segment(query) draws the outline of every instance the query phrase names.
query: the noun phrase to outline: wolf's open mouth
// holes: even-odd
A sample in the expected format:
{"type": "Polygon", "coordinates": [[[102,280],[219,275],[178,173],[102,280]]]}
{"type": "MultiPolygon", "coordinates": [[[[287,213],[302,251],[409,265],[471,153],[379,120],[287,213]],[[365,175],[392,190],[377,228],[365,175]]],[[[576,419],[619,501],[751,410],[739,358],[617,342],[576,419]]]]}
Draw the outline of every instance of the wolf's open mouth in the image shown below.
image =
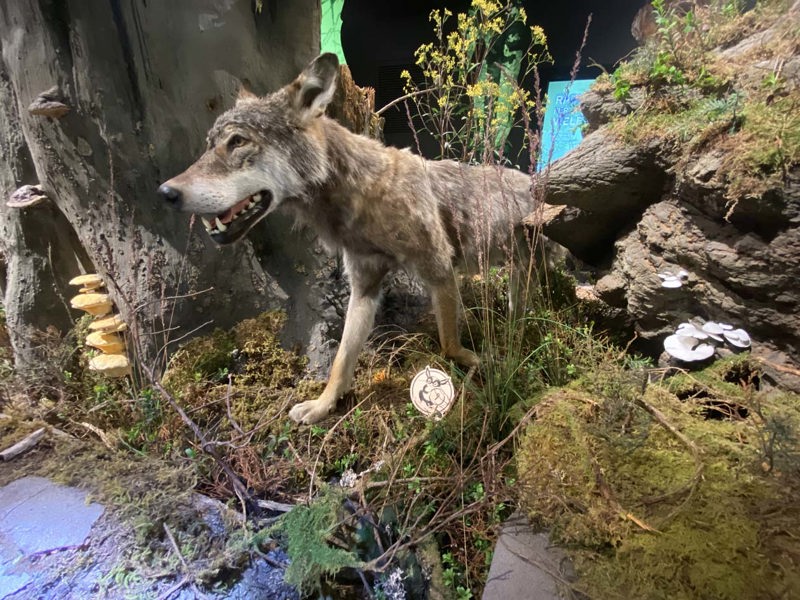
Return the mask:
{"type": "Polygon", "coordinates": [[[242,200],[224,212],[215,216],[212,221],[202,216],[203,224],[211,238],[218,244],[228,244],[239,240],[262,217],[272,202],[272,193],[265,190],[252,195],[242,200]]]}

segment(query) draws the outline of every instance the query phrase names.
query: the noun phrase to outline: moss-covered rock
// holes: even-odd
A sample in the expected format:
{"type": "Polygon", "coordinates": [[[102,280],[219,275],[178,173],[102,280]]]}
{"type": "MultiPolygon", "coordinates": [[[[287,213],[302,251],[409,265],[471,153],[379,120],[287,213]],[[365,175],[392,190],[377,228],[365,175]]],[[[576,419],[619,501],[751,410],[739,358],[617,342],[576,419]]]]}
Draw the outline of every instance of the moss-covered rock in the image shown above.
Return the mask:
{"type": "Polygon", "coordinates": [[[551,529],[556,539],[571,549],[581,578],[578,587],[598,598],[689,598],[750,599],[783,598],[800,587],[800,540],[790,532],[800,529],[800,505],[796,500],[800,485],[800,396],[756,391],[753,368],[742,358],[721,362],[696,375],[685,375],[662,384],[651,384],[637,399],[637,387],[627,387],[628,401],[620,404],[620,396],[586,385],[548,395],[540,405],[539,418],[526,431],[517,454],[523,506],[534,520],[551,529]]]}

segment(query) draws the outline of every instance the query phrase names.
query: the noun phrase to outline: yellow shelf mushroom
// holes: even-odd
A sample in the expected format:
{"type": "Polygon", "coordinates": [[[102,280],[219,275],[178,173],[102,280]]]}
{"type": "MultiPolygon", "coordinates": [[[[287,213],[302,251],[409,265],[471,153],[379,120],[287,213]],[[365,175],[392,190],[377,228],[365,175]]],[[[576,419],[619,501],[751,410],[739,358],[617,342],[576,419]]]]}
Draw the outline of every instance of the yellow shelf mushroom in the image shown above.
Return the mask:
{"type": "Polygon", "coordinates": [[[79,294],[71,299],[71,306],[76,309],[82,310],[95,317],[94,321],[88,325],[91,331],[86,338],[86,345],[99,349],[103,354],[92,357],[89,362],[89,369],[110,377],[122,377],[131,374],[131,364],[125,353],[125,341],[116,333],[127,329],[127,325],[118,314],[110,314],[113,308],[113,304],[108,294],[97,291],[105,285],[102,278],[96,274],[86,274],[75,277],[69,281],[70,285],[79,286],[79,294]]]}
{"type": "Polygon", "coordinates": [[[72,298],[70,302],[73,308],[82,310],[94,316],[103,316],[109,313],[112,308],[112,303],[108,294],[96,293],[83,293],[72,298]]]}
{"type": "Polygon", "coordinates": [[[96,320],[89,324],[89,329],[93,331],[98,331],[108,333],[123,331],[127,329],[127,324],[123,321],[121,316],[117,314],[113,314],[96,320]]]}
{"type": "Polygon", "coordinates": [[[81,286],[80,292],[90,291],[98,288],[104,285],[103,279],[98,274],[85,274],[74,278],[69,281],[69,285],[81,286]]]}
{"type": "Polygon", "coordinates": [[[131,373],[131,367],[128,358],[123,354],[101,354],[92,358],[89,363],[89,369],[99,372],[109,377],[122,377],[131,373]]]}
{"type": "Polygon", "coordinates": [[[106,333],[97,331],[89,334],[86,339],[86,344],[98,349],[107,354],[119,354],[125,352],[125,343],[116,333],[106,333]]]}

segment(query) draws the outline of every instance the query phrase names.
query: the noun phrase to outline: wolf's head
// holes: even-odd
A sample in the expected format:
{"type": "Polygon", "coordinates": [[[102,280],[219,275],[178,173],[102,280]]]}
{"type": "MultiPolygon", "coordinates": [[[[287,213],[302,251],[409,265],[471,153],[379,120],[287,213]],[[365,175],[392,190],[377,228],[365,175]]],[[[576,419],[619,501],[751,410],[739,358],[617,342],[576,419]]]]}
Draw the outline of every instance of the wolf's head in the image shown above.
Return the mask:
{"type": "Polygon", "coordinates": [[[212,239],[219,244],[227,244],[238,240],[258,222],[288,198],[301,197],[311,187],[321,184],[327,177],[324,142],[314,126],[335,94],[338,60],[335,54],[326,53],[318,57],[291,83],[273,94],[262,97],[242,91],[234,107],[219,117],[208,134],[206,152],[185,171],[161,185],[158,191],[165,200],[181,210],[198,214],[202,219],[212,239]]]}

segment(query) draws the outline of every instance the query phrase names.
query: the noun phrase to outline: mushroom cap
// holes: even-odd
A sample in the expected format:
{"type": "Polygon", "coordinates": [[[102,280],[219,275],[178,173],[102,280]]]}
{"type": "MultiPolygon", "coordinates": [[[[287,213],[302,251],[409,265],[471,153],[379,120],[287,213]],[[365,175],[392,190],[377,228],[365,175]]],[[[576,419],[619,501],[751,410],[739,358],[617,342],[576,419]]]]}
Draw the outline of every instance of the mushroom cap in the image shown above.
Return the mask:
{"type": "Polygon", "coordinates": [[[70,285],[79,286],[92,289],[102,286],[104,283],[102,278],[96,274],[85,274],[73,278],[69,282],[70,285]]]}
{"type": "Polygon", "coordinates": [[[83,310],[95,316],[101,316],[110,312],[112,307],[108,294],[96,293],[79,294],[71,299],[71,306],[76,309],[83,310]]]}
{"type": "Polygon", "coordinates": [[[9,208],[26,208],[34,206],[47,200],[47,195],[39,185],[24,185],[11,194],[6,204],[9,208]]]}
{"type": "Polygon", "coordinates": [[[739,348],[747,348],[751,346],[751,339],[748,333],[742,329],[735,329],[731,330],[726,330],[723,334],[728,343],[739,348]]]}
{"type": "Polygon", "coordinates": [[[687,322],[682,322],[678,327],[676,331],[676,335],[687,337],[691,337],[700,340],[706,339],[709,337],[707,333],[698,328],[694,324],[687,322]]]}
{"type": "Polygon", "coordinates": [[[681,288],[683,284],[681,280],[674,276],[672,276],[667,278],[663,278],[661,285],[661,287],[666,288],[671,288],[675,289],[677,288],[681,288]]]}
{"type": "Polygon", "coordinates": [[[724,330],[718,322],[708,321],[703,323],[701,327],[702,331],[708,334],[708,336],[717,341],[723,341],[722,334],[724,330]]]}
{"type": "Polygon", "coordinates": [[[86,339],[86,344],[93,347],[97,348],[103,352],[109,354],[118,354],[125,351],[125,342],[115,333],[108,333],[100,331],[96,331],[89,334],[86,339]]]}
{"type": "Polygon", "coordinates": [[[704,360],[714,355],[715,349],[712,345],[705,343],[700,343],[696,338],[675,334],[667,337],[664,341],[664,347],[666,352],[671,356],[685,362],[691,362],[704,360]]]}
{"type": "Polygon", "coordinates": [[[126,330],[127,326],[120,315],[114,314],[96,320],[90,323],[88,327],[93,331],[99,331],[107,333],[122,331],[126,330]]]}
{"type": "Polygon", "coordinates": [[[711,334],[715,334],[719,335],[723,333],[723,329],[719,323],[711,321],[707,321],[701,327],[704,332],[711,334]]]}
{"type": "Polygon", "coordinates": [[[89,363],[89,369],[103,374],[110,377],[121,377],[129,374],[131,369],[129,360],[127,356],[123,354],[101,354],[92,358],[89,363]]]}

